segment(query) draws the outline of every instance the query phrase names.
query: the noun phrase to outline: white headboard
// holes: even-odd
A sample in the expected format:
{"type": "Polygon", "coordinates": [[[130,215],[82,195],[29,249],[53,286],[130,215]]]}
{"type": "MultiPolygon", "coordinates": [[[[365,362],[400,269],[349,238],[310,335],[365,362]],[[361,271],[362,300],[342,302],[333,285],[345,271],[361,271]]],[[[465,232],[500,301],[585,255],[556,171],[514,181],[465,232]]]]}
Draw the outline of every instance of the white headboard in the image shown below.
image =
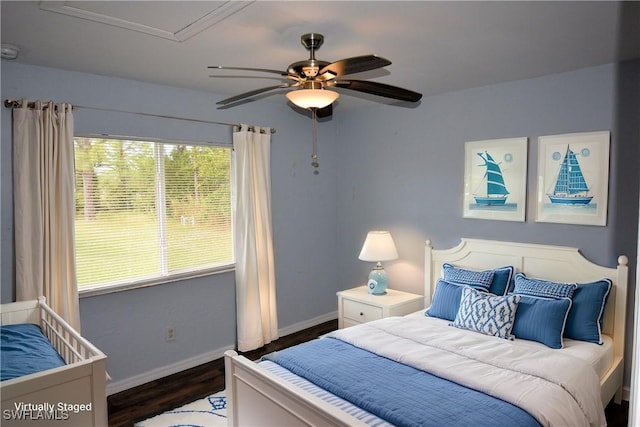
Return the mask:
{"type": "Polygon", "coordinates": [[[426,240],[425,257],[425,300],[426,306],[430,305],[435,286],[442,273],[442,264],[446,262],[463,268],[483,270],[511,265],[519,272],[523,272],[528,276],[561,282],[586,283],[608,277],[614,282],[608,301],[604,321],[604,333],[613,337],[615,356],[623,357],[625,333],[625,324],[628,277],[628,260],[626,256],[619,256],[617,268],[608,268],[592,263],[583,256],[578,249],[569,247],[462,238],[458,246],[448,249],[438,250],[432,248],[430,241],[426,240]]]}

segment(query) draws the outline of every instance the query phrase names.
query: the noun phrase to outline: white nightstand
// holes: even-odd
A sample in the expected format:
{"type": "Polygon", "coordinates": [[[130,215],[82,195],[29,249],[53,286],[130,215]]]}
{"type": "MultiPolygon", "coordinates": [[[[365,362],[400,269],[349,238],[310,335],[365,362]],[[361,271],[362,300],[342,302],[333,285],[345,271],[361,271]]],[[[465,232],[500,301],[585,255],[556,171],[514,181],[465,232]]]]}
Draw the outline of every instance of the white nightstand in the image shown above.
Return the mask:
{"type": "Polygon", "coordinates": [[[342,328],[358,324],[391,316],[399,316],[406,315],[424,308],[424,296],[391,289],[387,289],[386,295],[375,295],[369,294],[366,285],[343,291],[337,292],[339,317],[338,320],[338,327],[342,328]]]}

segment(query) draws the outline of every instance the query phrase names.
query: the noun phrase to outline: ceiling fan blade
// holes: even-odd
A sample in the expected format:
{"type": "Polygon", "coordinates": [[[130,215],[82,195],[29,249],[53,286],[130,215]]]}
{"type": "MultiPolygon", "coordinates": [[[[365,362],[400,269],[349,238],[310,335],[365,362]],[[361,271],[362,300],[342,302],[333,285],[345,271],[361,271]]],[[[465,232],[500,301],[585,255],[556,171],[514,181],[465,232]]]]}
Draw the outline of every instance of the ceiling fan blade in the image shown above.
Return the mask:
{"type": "Polygon", "coordinates": [[[275,70],[271,69],[256,68],[244,67],[238,67],[216,66],[209,66],[206,68],[217,70],[231,70],[248,71],[263,72],[268,73],[277,74],[284,77],[297,77],[286,71],[275,70]]]}
{"type": "Polygon", "coordinates": [[[324,84],[329,86],[333,86],[357,91],[399,100],[413,102],[417,102],[422,98],[422,94],[406,89],[382,83],[362,80],[347,80],[343,81],[330,81],[324,84]]]}
{"type": "Polygon", "coordinates": [[[391,64],[391,61],[375,55],[363,55],[365,56],[360,56],[342,59],[334,62],[326,66],[319,71],[318,75],[321,76],[327,73],[332,74],[326,77],[329,78],[378,69],[391,64]]]}
{"type": "Polygon", "coordinates": [[[222,100],[215,103],[218,105],[225,105],[256,95],[276,89],[281,88],[287,88],[292,85],[286,84],[281,84],[277,85],[265,87],[240,94],[222,100]]]}
{"type": "Polygon", "coordinates": [[[324,118],[332,116],[333,104],[329,104],[328,106],[318,109],[317,108],[316,114],[317,118],[324,118]]]}

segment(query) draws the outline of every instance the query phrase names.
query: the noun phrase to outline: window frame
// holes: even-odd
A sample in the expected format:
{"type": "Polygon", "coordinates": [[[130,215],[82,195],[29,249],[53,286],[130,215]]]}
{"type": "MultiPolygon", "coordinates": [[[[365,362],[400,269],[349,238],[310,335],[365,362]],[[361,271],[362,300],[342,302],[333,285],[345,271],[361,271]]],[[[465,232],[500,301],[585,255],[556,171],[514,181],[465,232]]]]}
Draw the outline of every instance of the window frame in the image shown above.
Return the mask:
{"type": "MultiPolygon", "coordinates": [[[[235,271],[236,265],[232,240],[232,261],[220,264],[213,267],[200,269],[195,271],[179,271],[163,276],[155,276],[138,280],[126,280],[104,284],[87,286],[82,288],[78,287],[79,298],[83,298],[149,287],[221,274],[235,271]]],[[[232,143],[195,141],[189,140],[177,140],[161,138],[98,134],[75,134],[74,139],[83,138],[125,140],[163,144],[181,144],[195,146],[230,148],[230,174],[229,181],[231,197],[231,208],[233,213],[233,203],[236,193],[235,182],[233,175],[235,158],[232,143]]],[[[234,226],[232,212],[232,231],[234,226]]],[[[156,152],[157,145],[154,145],[154,152],[156,152]]],[[[158,186],[157,181],[153,184],[158,186]]]]}

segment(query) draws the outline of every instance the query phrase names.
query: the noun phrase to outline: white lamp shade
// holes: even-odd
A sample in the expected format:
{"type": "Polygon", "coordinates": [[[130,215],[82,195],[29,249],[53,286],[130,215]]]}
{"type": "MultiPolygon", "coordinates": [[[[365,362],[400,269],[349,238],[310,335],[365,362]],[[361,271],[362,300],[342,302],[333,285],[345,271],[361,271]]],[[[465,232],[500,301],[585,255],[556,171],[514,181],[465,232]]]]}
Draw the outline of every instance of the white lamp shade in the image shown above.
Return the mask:
{"type": "Polygon", "coordinates": [[[339,96],[338,92],[321,89],[299,89],[287,93],[286,96],[290,101],[299,107],[306,109],[311,108],[323,108],[334,102],[339,96]]]}
{"type": "Polygon", "coordinates": [[[386,231],[379,231],[375,230],[368,233],[359,256],[359,259],[364,261],[375,262],[393,260],[398,258],[398,253],[390,232],[386,231]]]}

